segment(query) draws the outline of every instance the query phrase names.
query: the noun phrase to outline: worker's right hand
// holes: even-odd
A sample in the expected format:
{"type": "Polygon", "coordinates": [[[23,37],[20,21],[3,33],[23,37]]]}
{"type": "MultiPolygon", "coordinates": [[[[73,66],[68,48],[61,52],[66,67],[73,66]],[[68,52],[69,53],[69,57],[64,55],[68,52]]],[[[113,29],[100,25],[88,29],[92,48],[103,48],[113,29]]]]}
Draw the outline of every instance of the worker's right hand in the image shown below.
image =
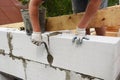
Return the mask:
{"type": "Polygon", "coordinates": [[[83,43],[83,39],[89,40],[88,39],[86,36],[86,32],[85,28],[78,28],[77,26],[76,30],[77,34],[76,35],[73,39],[72,42],[75,43],[77,44],[75,45],[81,45],[83,43]]]}
{"type": "Polygon", "coordinates": [[[33,32],[31,38],[32,43],[38,46],[40,45],[42,41],[41,32],[33,32]]]}

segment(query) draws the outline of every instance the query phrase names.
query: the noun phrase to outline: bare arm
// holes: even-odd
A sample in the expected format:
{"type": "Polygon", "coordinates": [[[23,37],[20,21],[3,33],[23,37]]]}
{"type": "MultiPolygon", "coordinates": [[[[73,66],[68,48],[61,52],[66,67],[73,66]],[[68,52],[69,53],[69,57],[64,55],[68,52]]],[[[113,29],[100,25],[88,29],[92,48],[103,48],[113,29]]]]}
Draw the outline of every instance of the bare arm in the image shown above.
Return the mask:
{"type": "Polygon", "coordinates": [[[102,1],[103,0],[90,0],[90,1],[85,12],[85,14],[81,20],[78,25],[79,28],[87,28],[90,21],[94,16],[99,8],[102,1]]]}
{"type": "Polygon", "coordinates": [[[33,29],[34,32],[40,32],[41,31],[39,21],[39,13],[38,15],[39,10],[39,6],[42,2],[42,0],[30,0],[29,6],[29,10],[30,18],[33,29]]]}

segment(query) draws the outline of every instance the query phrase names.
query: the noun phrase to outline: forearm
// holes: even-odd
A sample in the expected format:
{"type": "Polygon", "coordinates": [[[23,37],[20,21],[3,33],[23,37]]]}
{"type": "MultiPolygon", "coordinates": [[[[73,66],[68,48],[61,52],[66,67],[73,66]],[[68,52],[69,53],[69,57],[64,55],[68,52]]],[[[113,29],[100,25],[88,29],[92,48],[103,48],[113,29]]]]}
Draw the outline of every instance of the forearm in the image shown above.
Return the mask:
{"type": "Polygon", "coordinates": [[[39,13],[38,15],[39,11],[39,6],[42,2],[42,0],[31,0],[29,4],[29,13],[31,22],[33,29],[34,32],[40,32],[41,31],[39,21],[39,13]]]}
{"type": "Polygon", "coordinates": [[[87,8],[83,17],[78,25],[79,28],[87,28],[90,21],[94,16],[99,8],[101,3],[101,0],[90,0],[89,4],[88,4],[87,8]]]}

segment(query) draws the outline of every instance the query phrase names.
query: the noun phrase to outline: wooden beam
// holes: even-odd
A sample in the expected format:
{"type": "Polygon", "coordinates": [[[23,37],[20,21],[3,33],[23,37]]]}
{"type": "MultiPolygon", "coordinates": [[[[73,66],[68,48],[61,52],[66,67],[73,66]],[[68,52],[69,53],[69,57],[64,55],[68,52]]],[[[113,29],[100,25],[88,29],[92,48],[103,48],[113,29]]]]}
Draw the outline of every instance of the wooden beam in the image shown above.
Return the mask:
{"type": "MultiPolygon", "coordinates": [[[[114,26],[118,28],[120,28],[120,5],[118,5],[114,6],[108,7],[100,10],[99,9],[95,16],[90,22],[89,27],[99,27],[103,26],[108,27],[114,26]]],[[[54,17],[49,17],[47,18],[47,22],[46,27],[47,31],[51,31],[64,30],[68,29],[72,30],[70,29],[75,29],[77,25],[81,19],[84,14],[85,13],[79,13],[77,14],[73,14],[60,16],[54,17]]]]}

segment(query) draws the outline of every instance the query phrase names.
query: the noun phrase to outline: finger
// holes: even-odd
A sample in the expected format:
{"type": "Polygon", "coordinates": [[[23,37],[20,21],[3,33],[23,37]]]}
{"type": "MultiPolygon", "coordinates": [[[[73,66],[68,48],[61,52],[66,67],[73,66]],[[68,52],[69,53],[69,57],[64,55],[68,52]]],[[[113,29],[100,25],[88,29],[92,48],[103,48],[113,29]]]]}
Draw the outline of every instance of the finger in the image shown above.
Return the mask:
{"type": "Polygon", "coordinates": [[[32,39],[32,43],[35,44],[37,42],[33,40],[32,39]]]}
{"type": "Polygon", "coordinates": [[[86,37],[82,37],[84,38],[83,39],[88,40],[90,39],[86,37]]]}
{"type": "Polygon", "coordinates": [[[80,45],[80,39],[77,39],[76,41],[76,45],[80,45]]]}
{"type": "Polygon", "coordinates": [[[83,39],[80,39],[80,38],[76,40],[76,45],[81,45],[83,43],[83,39]]]}
{"type": "Polygon", "coordinates": [[[32,41],[32,43],[38,46],[39,46],[40,42],[36,41],[32,41]]]}
{"type": "Polygon", "coordinates": [[[36,42],[35,45],[39,46],[39,42],[36,42]]]}
{"type": "Polygon", "coordinates": [[[78,37],[74,37],[72,40],[72,43],[74,43],[77,38],[78,37]]]}

